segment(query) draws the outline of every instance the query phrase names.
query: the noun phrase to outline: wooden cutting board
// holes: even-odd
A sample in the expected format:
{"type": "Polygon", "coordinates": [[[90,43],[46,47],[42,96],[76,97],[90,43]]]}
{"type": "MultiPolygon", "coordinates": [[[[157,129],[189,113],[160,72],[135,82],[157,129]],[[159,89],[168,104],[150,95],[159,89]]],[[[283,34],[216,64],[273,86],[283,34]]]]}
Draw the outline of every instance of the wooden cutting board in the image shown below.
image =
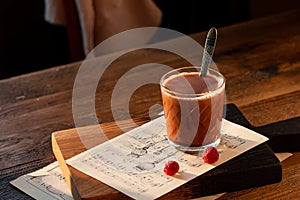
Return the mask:
{"type": "MultiPolygon", "coordinates": [[[[233,191],[279,182],[282,176],[281,165],[273,152],[266,143],[260,145],[200,176],[167,194],[161,197],[161,199],[167,199],[171,198],[182,199],[192,198],[225,192],[233,191]]],[[[69,129],[52,133],[52,145],[55,156],[58,161],[67,182],[75,199],[111,199],[130,198],[125,195],[105,184],[89,176],[84,174],[72,167],[66,164],[65,160],[99,144],[105,141],[105,138],[96,137],[94,130],[100,125],[106,135],[110,139],[123,133],[114,122],[81,128],[85,134],[80,136],[77,133],[76,129],[69,129]]],[[[233,105],[227,105],[227,119],[234,122],[247,127],[250,125],[238,109],[233,105]]],[[[133,128],[128,121],[121,121],[122,125],[130,130],[133,128]]],[[[143,124],[148,120],[137,120],[137,124],[143,124]]]]}

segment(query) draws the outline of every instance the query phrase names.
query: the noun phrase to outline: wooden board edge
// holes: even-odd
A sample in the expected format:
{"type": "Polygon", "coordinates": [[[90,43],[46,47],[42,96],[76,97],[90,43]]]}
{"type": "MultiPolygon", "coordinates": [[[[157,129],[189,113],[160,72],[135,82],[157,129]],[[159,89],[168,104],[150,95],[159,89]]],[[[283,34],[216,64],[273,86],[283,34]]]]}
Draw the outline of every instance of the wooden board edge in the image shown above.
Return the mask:
{"type": "Polygon", "coordinates": [[[80,200],[81,198],[78,190],[76,186],[75,188],[75,184],[72,178],[72,176],[69,167],[66,162],[64,157],[59,149],[59,146],[56,139],[56,135],[59,134],[64,134],[61,132],[54,132],[51,134],[52,150],[54,155],[57,160],[64,177],[65,177],[66,182],[75,200],[80,200]]]}

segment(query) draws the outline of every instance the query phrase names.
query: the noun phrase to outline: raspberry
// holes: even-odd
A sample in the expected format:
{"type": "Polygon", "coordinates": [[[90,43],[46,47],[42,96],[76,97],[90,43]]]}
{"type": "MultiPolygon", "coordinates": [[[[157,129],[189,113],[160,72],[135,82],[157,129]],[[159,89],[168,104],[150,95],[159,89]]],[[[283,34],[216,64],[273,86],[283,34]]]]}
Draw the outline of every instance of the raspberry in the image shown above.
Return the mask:
{"type": "Polygon", "coordinates": [[[175,161],[167,161],[169,162],[165,165],[164,170],[165,174],[171,176],[175,175],[179,170],[179,164],[175,161]]]}
{"type": "Polygon", "coordinates": [[[214,147],[207,147],[204,151],[202,155],[202,159],[203,159],[205,163],[211,164],[216,162],[219,158],[219,154],[216,148],[214,147]]]}

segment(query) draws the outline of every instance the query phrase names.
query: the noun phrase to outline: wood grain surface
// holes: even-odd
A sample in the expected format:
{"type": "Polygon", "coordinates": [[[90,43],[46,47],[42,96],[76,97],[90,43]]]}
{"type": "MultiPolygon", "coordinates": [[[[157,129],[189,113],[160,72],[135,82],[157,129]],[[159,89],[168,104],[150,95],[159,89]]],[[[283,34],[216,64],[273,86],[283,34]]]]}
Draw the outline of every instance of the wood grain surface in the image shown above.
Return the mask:
{"type": "MultiPolygon", "coordinates": [[[[214,59],[220,71],[226,77],[226,88],[227,102],[236,104],[253,126],[259,126],[282,120],[300,116],[300,27],[299,23],[300,11],[296,10],[284,14],[256,20],[218,29],[219,37],[214,59]]],[[[72,112],[72,90],[77,72],[82,62],[78,62],[8,79],[0,80],[0,171],[43,159],[53,157],[51,146],[51,132],[75,127],[72,112]]],[[[189,66],[188,62],[171,53],[149,49],[145,49],[132,52],[122,56],[111,65],[98,85],[95,106],[99,122],[110,122],[114,120],[111,110],[110,101],[114,85],[121,76],[136,65],[143,64],[149,61],[162,63],[174,67],[189,66]]],[[[220,199],[272,199],[276,198],[287,199],[294,199],[300,196],[300,152],[292,152],[295,154],[282,163],[283,169],[283,179],[280,183],[226,194],[220,199]]],[[[158,85],[144,85],[136,91],[130,100],[130,116],[135,117],[148,117],[148,109],[161,101],[158,85]]],[[[192,35],[200,44],[204,44],[206,32],[192,35]]],[[[138,75],[134,75],[133,80],[144,78],[138,75]]],[[[108,56],[102,56],[97,58],[104,61],[108,56]]]]}

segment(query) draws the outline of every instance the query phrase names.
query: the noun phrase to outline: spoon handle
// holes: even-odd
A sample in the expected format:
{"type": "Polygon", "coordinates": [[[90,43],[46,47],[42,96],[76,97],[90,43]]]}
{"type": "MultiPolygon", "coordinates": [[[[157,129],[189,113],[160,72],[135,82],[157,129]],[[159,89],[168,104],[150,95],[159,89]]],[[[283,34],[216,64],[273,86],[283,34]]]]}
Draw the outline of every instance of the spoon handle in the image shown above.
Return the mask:
{"type": "Polygon", "coordinates": [[[217,29],[213,27],[213,28],[210,29],[207,35],[207,37],[205,43],[204,49],[201,66],[201,70],[200,72],[201,76],[206,76],[207,74],[207,72],[212,60],[212,58],[216,44],[217,36],[217,29]]]}

